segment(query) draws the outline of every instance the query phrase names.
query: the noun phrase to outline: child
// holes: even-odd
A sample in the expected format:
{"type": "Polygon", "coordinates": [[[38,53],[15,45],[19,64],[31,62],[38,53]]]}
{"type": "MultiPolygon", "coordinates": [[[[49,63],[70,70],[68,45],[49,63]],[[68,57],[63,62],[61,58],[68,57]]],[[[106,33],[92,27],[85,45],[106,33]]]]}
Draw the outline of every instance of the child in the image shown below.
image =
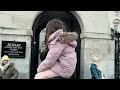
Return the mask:
{"type": "Polygon", "coordinates": [[[64,24],[61,20],[57,19],[54,19],[49,22],[48,23],[46,27],[45,45],[45,52],[49,51],[48,52],[46,58],[41,63],[38,67],[37,70],[37,74],[35,75],[35,79],[49,79],[54,77],[58,77],[69,78],[73,75],[74,72],[76,67],[77,59],[75,49],[77,45],[77,41],[76,43],[77,38],[77,34],[74,32],[66,32],[66,29],[64,24]]]}

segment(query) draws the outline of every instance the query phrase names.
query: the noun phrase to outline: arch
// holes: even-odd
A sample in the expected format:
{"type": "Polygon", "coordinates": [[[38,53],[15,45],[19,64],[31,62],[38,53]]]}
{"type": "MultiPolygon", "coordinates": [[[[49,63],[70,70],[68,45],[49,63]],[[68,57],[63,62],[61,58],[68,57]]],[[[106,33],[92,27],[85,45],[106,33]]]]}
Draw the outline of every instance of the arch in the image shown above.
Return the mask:
{"type": "MultiPolygon", "coordinates": [[[[84,25],[82,19],[78,13],[77,11],[67,11],[69,12],[74,15],[74,16],[77,20],[78,21],[81,28],[81,31],[84,31],[84,25]]],[[[39,11],[35,16],[33,20],[32,27],[32,31],[33,29],[33,27],[35,22],[41,13],[45,12],[43,11],[39,11]]]]}
{"type": "Polygon", "coordinates": [[[84,25],[81,17],[78,13],[77,11],[70,11],[70,13],[72,13],[75,17],[79,23],[79,24],[81,28],[81,30],[82,32],[86,30],[84,30],[84,25]]]}
{"type": "Polygon", "coordinates": [[[76,31],[78,33],[79,37],[78,41],[77,41],[79,44],[76,49],[78,62],[77,65],[78,69],[77,67],[74,75],[76,76],[74,77],[80,78],[80,53],[81,43],[80,38],[81,28],[83,31],[83,24],[82,20],[78,14],[77,12],[69,11],[44,11],[46,12],[42,11],[40,12],[38,12],[35,17],[33,21],[34,21],[33,24],[32,28],[33,32],[33,36],[31,46],[32,44],[32,48],[31,53],[32,51],[31,60],[31,67],[30,71],[31,69],[30,77],[34,78],[32,77],[34,76],[36,72],[32,73],[34,70],[35,72],[35,70],[38,65],[37,65],[38,63],[39,62],[34,60],[38,60],[38,49],[37,51],[39,44],[39,38],[38,36],[41,31],[46,25],[48,21],[54,18],[61,18],[64,22],[65,20],[66,24],[70,29],[70,31],[76,31]]]}

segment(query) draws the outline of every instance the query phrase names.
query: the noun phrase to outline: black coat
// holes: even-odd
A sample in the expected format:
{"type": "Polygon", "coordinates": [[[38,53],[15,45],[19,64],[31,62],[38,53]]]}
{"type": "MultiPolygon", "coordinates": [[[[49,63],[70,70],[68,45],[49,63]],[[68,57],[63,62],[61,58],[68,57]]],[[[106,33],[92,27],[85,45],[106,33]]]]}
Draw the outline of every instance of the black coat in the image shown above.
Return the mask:
{"type": "Polygon", "coordinates": [[[44,52],[44,50],[40,55],[40,60],[42,61],[46,58],[48,51],[44,52]]]}

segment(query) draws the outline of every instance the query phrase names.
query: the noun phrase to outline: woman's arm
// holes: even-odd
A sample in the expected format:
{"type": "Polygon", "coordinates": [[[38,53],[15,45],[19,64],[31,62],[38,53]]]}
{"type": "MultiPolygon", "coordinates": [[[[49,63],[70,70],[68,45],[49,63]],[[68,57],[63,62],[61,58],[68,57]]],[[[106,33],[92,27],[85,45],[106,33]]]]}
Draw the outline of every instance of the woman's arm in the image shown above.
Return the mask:
{"type": "Polygon", "coordinates": [[[10,79],[17,79],[19,75],[19,72],[13,67],[11,67],[11,68],[13,75],[10,79]]]}
{"type": "Polygon", "coordinates": [[[0,67],[0,79],[2,79],[2,71],[0,67]]]}

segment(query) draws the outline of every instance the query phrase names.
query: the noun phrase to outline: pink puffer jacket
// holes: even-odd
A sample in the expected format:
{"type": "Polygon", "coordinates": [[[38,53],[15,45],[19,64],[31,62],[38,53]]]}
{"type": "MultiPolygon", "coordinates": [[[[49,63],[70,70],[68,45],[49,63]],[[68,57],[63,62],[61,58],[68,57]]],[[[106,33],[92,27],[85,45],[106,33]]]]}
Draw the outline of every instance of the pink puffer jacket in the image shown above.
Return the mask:
{"type": "Polygon", "coordinates": [[[60,29],[58,30],[52,34],[51,34],[49,38],[49,42],[50,42],[48,47],[49,49],[49,51],[47,55],[45,60],[41,62],[42,63],[38,66],[37,71],[37,72],[41,72],[45,70],[50,69],[58,75],[64,78],[70,78],[73,74],[75,70],[77,61],[77,57],[76,55],[75,48],[77,45],[76,38],[77,40],[77,33],[73,32],[64,32],[62,31],[64,30],[60,29]]]}

